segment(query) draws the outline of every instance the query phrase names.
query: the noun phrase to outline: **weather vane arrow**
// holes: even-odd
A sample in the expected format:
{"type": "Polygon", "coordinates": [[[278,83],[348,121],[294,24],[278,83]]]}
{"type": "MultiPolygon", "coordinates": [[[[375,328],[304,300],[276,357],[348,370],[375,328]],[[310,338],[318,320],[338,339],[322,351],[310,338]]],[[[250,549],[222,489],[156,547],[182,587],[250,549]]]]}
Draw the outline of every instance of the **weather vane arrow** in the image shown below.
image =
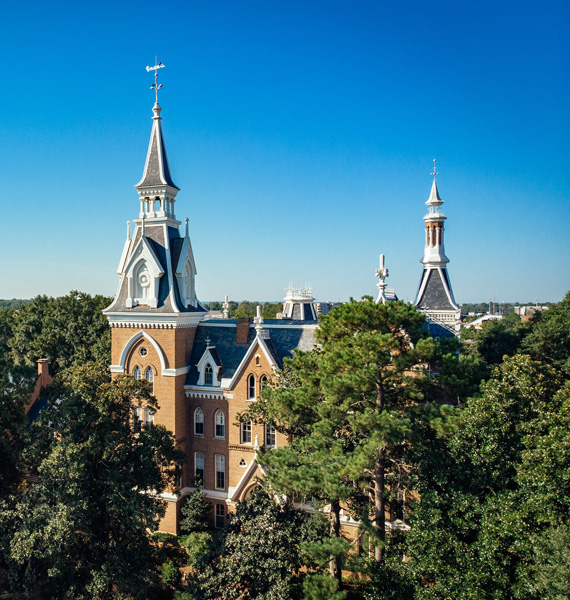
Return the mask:
{"type": "Polygon", "coordinates": [[[158,70],[166,66],[160,62],[156,62],[156,56],[155,58],[155,65],[151,67],[150,65],[146,67],[147,72],[154,71],[154,75],[155,79],[154,83],[150,87],[150,89],[154,89],[155,93],[156,103],[158,103],[158,89],[162,88],[162,84],[158,84],[157,77],[158,79],[158,70]]]}

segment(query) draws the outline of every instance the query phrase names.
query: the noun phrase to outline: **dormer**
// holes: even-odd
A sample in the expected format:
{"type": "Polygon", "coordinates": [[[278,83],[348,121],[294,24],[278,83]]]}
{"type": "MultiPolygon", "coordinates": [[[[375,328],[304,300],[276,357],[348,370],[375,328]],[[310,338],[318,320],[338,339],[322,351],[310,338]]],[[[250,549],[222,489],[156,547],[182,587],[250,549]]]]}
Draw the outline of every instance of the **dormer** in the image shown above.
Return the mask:
{"type": "Polygon", "coordinates": [[[143,235],[139,241],[138,245],[132,254],[125,268],[124,273],[128,283],[127,289],[126,308],[132,308],[139,305],[145,305],[155,309],[158,304],[158,300],[160,279],[164,272],[158,259],[147,239],[143,235]]]}
{"type": "Polygon", "coordinates": [[[200,360],[197,364],[198,374],[198,380],[197,385],[202,386],[221,387],[221,370],[222,366],[217,349],[213,346],[208,346],[204,352],[200,360]]]}

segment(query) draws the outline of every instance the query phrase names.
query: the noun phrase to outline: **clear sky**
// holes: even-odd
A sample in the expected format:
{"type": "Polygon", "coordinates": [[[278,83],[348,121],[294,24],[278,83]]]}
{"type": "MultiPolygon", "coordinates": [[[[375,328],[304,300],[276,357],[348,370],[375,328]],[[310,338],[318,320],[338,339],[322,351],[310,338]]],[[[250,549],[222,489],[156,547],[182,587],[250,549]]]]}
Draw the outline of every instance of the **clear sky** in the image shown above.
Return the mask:
{"type": "Polygon", "coordinates": [[[163,127],[173,180],[179,188],[175,216],[188,219],[198,273],[196,282],[199,299],[280,300],[289,281],[298,287],[311,282],[318,300],[339,300],[377,293],[374,272],[381,252],[391,273],[388,282],[403,299],[413,300],[419,284],[424,241],[424,216],[431,183],[432,158],[437,158],[438,184],[447,217],[445,243],[456,301],[559,301],[570,287],[570,77],[570,2],[514,0],[267,1],[33,1],[4,3],[1,15],[2,95],[0,123],[0,168],[2,173],[1,298],[67,294],[71,289],[113,295],[117,285],[116,270],[126,233],[125,222],[138,216],[139,198],[133,187],[142,175],[150,131],[154,96],[147,67],[157,58],[167,66],[160,72],[163,127]]]}

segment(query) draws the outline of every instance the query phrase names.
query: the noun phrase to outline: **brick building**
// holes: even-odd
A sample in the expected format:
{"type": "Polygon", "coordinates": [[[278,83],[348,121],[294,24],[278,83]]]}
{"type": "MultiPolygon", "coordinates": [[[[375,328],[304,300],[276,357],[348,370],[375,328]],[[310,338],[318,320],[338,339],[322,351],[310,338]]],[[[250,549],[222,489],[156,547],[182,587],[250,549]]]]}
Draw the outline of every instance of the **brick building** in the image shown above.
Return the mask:
{"type": "Polygon", "coordinates": [[[161,530],[177,533],[181,504],[188,493],[201,486],[212,506],[212,521],[218,525],[224,524],[228,510],[251,491],[263,475],[255,463],[256,452],[286,443],[283,436],[264,426],[247,423],[236,425],[236,414],[245,411],[249,403],[255,399],[264,383],[283,363],[295,348],[311,349],[317,321],[311,291],[289,288],[281,320],[264,321],[260,314],[254,319],[229,319],[226,308],[224,318],[204,320],[208,312],[198,301],[195,289],[196,268],[186,219],[183,235],[175,215],[175,202],[179,189],[172,181],[161,124],[161,108],[157,101],[153,108],[153,122],[143,177],[135,187],[139,195],[139,213],[132,230],[128,222],[127,237],[118,268],[119,286],[112,304],[105,310],[112,332],[112,373],[128,373],[151,381],[160,408],[155,415],[143,408],[137,410],[141,423],[157,422],[164,425],[173,432],[177,443],[189,456],[178,488],[165,495],[167,511],[161,530]]]}

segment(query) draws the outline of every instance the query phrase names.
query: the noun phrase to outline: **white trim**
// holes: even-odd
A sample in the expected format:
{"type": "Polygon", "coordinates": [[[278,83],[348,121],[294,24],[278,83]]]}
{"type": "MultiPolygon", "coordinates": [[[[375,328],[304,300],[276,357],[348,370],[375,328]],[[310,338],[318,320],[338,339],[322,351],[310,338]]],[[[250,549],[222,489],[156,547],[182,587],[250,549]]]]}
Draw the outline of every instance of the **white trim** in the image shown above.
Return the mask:
{"type": "Polygon", "coordinates": [[[140,331],[132,336],[128,342],[125,345],[122,351],[118,367],[122,367],[124,372],[126,360],[129,353],[134,344],[141,339],[144,339],[152,345],[158,354],[161,365],[161,375],[164,375],[166,368],[164,353],[156,341],[144,331],[140,331]]]}
{"type": "Polygon", "coordinates": [[[104,311],[111,327],[121,327],[125,328],[132,327],[143,327],[159,329],[167,329],[195,327],[203,320],[207,312],[193,313],[139,313],[133,312],[108,312],[104,311]]]}
{"type": "Polygon", "coordinates": [[[118,373],[122,374],[126,371],[125,370],[124,366],[118,365],[111,365],[109,368],[111,373],[118,373]]]}
{"type": "MultiPolygon", "coordinates": [[[[279,369],[279,367],[273,358],[264,339],[258,334],[251,344],[248,350],[230,381],[228,385],[228,389],[233,389],[239,379],[240,379],[247,364],[251,358],[256,348],[256,342],[264,353],[274,371],[279,369]]],[[[222,380],[222,385],[224,384],[224,380],[222,380]]]]}
{"type": "Polygon", "coordinates": [[[167,369],[163,369],[162,374],[162,376],[169,377],[175,377],[186,374],[190,371],[190,367],[188,365],[187,367],[173,368],[167,369]]]}

